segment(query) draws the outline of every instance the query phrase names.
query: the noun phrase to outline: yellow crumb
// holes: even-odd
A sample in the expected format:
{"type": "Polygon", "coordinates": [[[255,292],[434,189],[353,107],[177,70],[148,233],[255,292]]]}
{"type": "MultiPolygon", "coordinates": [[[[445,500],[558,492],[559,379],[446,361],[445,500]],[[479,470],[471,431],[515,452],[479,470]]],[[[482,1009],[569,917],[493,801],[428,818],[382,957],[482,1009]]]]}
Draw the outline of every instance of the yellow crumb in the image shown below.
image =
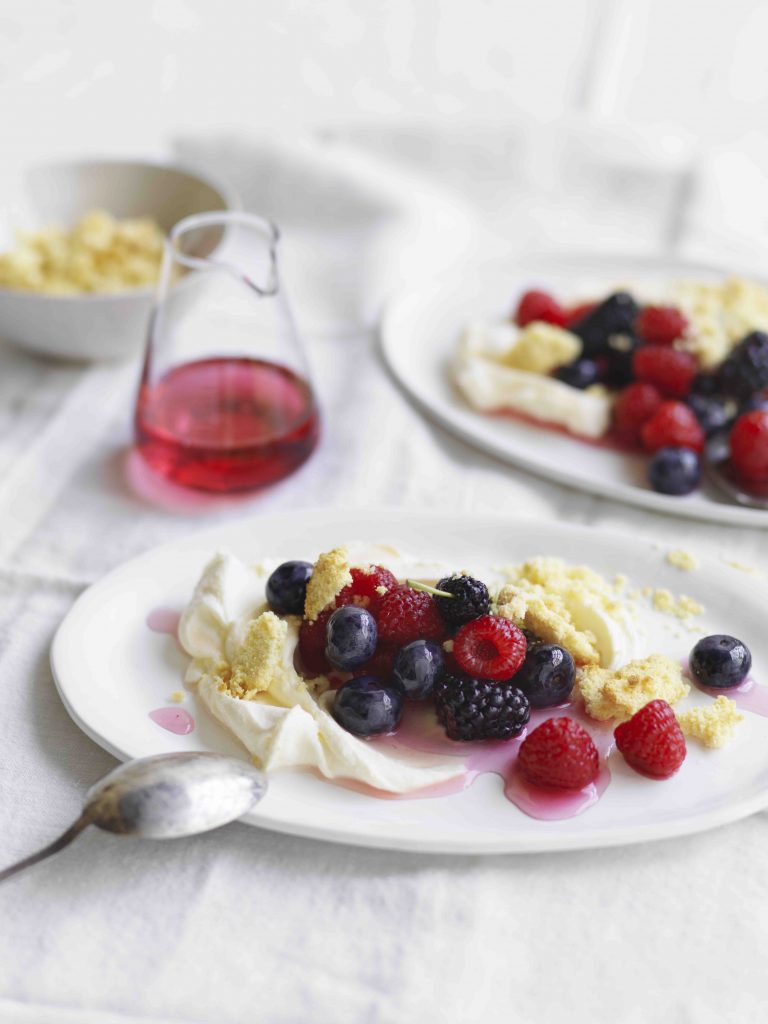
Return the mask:
{"type": "Polygon", "coordinates": [[[513,347],[500,358],[506,367],[542,375],[547,374],[558,367],[571,362],[581,354],[582,342],[575,334],[553,325],[540,321],[535,321],[521,329],[513,347]]]}
{"type": "Polygon", "coordinates": [[[158,278],[163,254],[164,236],[158,225],[150,218],[118,220],[104,210],[90,210],[69,233],[59,227],[49,227],[33,232],[20,233],[14,250],[0,255],[0,287],[43,293],[64,295],[91,292],[112,292],[155,284],[158,278]]]}
{"type": "Polygon", "coordinates": [[[330,604],[344,587],[353,583],[348,560],[347,548],[340,547],[320,555],[317,560],[307,586],[304,613],[308,621],[315,621],[320,613],[330,604]]]}
{"type": "Polygon", "coordinates": [[[185,699],[185,693],[180,690],[174,690],[170,696],[170,700],[175,703],[182,703],[185,699]]]}
{"type": "Polygon", "coordinates": [[[698,568],[699,564],[698,559],[691,553],[683,549],[673,549],[668,552],[666,556],[666,561],[674,567],[682,571],[692,571],[698,568]]]}
{"type": "Polygon", "coordinates": [[[670,615],[685,621],[696,615],[702,614],[705,610],[704,605],[685,595],[681,595],[677,599],[668,589],[660,588],[653,591],[652,603],[655,610],[661,613],[670,615]]]}
{"type": "Polygon", "coordinates": [[[232,662],[231,677],[222,685],[233,696],[245,699],[252,699],[259,693],[268,690],[281,667],[288,628],[287,622],[268,610],[249,623],[243,644],[232,662]]]}
{"type": "Polygon", "coordinates": [[[697,707],[676,714],[685,736],[698,740],[709,748],[719,748],[732,738],[737,724],[743,719],[734,700],[721,695],[710,705],[697,707]]]}
{"type": "Polygon", "coordinates": [[[759,568],[732,560],[728,561],[724,563],[732,568],[750,575],[758,576],[762,576],[763,574],[759,568]]]}
{"type": "Polygon", "coordinates": [[[505,567],[503,571],[508,581],[500,590],[495,601],[497,612],[523,628],[529,629],[546,642],[558,644],[567,648],[578,665],[600,665],[600,651],[595,634],[580,623],[580,617],[589,621],[589,609],[597,607],[610,616],[624,609],[618,597],[616,586],[586,566],[572,566],[557,558],[538,557],[517,566],[505,567]]]}
{"type": "Polygon", "coordinates": [[[718,365],[741,339],[752,331],[768,329],[768,289],[755,282],[736,276],[719,283],[694,281],[680,282],[676,287],[676,300],[691,325],[686,338],[679,346],[695,353],[702,368],[708,370],[718,365]]]}
{"type": "Polygon", "coordinates": [[[590,666],[580,669],[577,675],[577,687],[584,700],[587,713],[592,717],[599,720],[617,719],[622,720],[630,717],[652,700],[661,698],[672,705],[690,693],[690,686],[683,680],[681,664],[660,654],[654,654],[646,658],[630,662],[622,668],[613,670],[590,666]]]}

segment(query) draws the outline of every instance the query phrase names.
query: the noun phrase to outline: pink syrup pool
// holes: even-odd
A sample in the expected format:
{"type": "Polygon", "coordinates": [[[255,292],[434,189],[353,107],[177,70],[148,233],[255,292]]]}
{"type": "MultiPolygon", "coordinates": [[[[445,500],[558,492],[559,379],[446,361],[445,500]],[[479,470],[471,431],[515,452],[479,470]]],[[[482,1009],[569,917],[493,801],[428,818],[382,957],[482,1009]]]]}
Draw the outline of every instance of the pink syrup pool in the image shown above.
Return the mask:
{"type": "Polygon", "coordinates": [[[768,687],[760,684],[753,677],[748,677],[736,687],[727,688],[709,687],[700,684],[693,675],[688,662],[686,658],[682,662],[683,674],[697,689],[713,697],[724,696],[734,700],[739,709],[753,713],[763,717],[768,717],[768,687]]]}
{"type": "Polygon", "coordinates": [[[149,712],[150,719],[163,729],[178,735],[187,735],[195,729],[195,721],[192,715],[183,708],[171,707],[162,707],[149,712]]]}
{"type": "Polygon", "coordinates": [[[450,795],[468,789],[481,774],[496,774],[503,780],[505,797],[528,816],[544,820],[558,820],[575,816],[595,804],[605,791],[610,781],[607,757],[613,745],[613,733],[610,726],[602,727],[591,721],[588,729],[600,755],[600,772],[595,782],[577,791],[549,791],[529,785],[517,771],[516,762],[520,747],[526,735],[547,719],[566,714],[586,726],[587,718],[574,703],[533,711],[529,723],[520,736],[508,741],[456,742],[446,738],[431,707],[408,703],[401,724],[394,733],[372,739],[373,743],[392,752],[406,755],[410,752],[460,758],[464,764],[464,772],[452,780],[406,794],[387,794],[369,787],[351,783],[349,787],[384,799],[409,799],[450,795]]]}
{"type": "Polygon", "coordinates": [[[176,636],[181,616],[179,612],[174,609],[165,607],[160,607],[152,610],[147,616],[146,622],[147,627],[152,631],[158,633],[176,636]]]}

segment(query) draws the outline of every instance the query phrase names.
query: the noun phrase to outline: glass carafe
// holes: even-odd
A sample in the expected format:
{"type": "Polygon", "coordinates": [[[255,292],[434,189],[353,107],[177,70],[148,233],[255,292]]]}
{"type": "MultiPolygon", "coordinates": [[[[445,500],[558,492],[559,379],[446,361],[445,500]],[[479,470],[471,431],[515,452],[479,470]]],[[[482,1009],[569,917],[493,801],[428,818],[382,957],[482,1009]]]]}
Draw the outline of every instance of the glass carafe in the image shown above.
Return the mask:
{"type": "Polygon", "coordinates": [[[318,412],[303,350],[280,278],[277,256],[279,233],[274,224],[253,215],[237,213],[206,213],[184,219],[173,228],[167,242],[156,304],[151,319],[135,417],[136,446],[148,464],[163,477],[183,486],[218,492],[250,490],[265,486],[290,474],[309,457],[318,440],[318,412]]]}

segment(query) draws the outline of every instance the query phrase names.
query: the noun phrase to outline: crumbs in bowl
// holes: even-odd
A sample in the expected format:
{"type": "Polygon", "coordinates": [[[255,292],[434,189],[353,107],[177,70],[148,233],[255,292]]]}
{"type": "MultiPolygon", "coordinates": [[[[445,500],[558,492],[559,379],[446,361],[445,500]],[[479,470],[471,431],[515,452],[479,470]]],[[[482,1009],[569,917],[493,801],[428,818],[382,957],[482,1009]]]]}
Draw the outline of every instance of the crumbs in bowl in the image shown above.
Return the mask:
{"type": "Polygon", "coordinates": [[[132,288],[152,286],[158,281],[163,252],[164,235],[158,224],[149,217],[119,220],[104,210],[93,210],[86,213],[70,232],[54,225],[34,232],[19,232],[16,249],[0,255],[0,287],[56,295],[116,292],[132,288]]]}

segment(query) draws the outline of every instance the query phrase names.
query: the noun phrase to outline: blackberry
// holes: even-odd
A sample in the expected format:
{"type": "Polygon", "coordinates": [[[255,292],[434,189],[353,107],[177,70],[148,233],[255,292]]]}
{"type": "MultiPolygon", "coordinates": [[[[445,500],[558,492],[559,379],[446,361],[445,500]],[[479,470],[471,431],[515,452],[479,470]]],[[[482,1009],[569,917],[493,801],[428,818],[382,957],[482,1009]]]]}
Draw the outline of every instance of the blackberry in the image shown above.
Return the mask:
{"type": "Polygon", "coordinates": [[[444,727],[449,739],[462,741],[485,740],[508,740],[518,735],[529,720],[530,708],[528,700],[521,690],[508,682],[495,682],[462,675],[446,675],[435,685],[435,704],[438,720],[444,727]]]}
{"type": "Polygon", "coordinates": [[[699,372],[694,378],[691,387],[691,394],[709,397],[718,394],[719,388],[717,375],[713,373],[707,373],[699,372]]]}
{"type": "Polygon", "coordinates": [[[747,336],[737,345],[721,365],[718,376],[719,388],[726,394],[742,400],[768,386],[768,334],[757,331],[747,336]]]}
{"type": "Polygon", "coordinates": [[[455,595],[451,598],[435,596],[433,600],[444,623],[451,628],[455,629],[489,612],[490,603],[489,593],[485,583],[466,575],[459,575],[441,579],[435,589],[455,595]]]}
{"type": "Polygon", "coordinates": [[[592,356],[604,351],[611,335],[631,333],[635,319],[638,313],[638,307],[632,296],[627,293],[620,292],[612,295],[597,306],[575,325],[571,329],[583,341],[583,355],[592,356]]]}

